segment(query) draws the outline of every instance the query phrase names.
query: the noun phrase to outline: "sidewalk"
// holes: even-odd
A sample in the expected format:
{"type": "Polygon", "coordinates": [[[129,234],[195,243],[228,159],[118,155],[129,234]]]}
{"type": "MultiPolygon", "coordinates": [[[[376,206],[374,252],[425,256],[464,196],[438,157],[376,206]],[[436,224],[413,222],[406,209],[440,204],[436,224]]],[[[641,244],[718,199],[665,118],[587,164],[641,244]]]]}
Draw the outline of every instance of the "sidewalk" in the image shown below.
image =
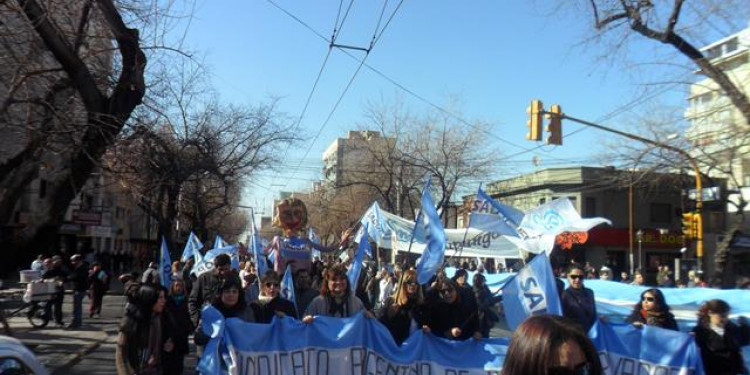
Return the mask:
{"type": "Polygon", "coordinates": [[[79,330],[66,330],[55,326],[53,321],[47,327],[39,329],[32,327],[27,319],[19,316],[8,319],[14,337],[18,339],[32,351],[40,362],[48,369],[51,374],[64,374],[65,370],[75,363],[82,357],[94,350],[102,343],[107,340],[108,335],[103,329],[84,324],[79,330]]]}

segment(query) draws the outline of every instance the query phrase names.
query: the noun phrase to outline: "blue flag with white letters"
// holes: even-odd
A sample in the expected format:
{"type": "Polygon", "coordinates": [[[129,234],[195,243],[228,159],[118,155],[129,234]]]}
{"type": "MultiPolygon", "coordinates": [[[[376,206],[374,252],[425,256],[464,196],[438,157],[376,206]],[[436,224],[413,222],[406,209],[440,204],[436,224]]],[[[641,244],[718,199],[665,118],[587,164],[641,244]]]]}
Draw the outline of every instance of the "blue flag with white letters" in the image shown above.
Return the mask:
{"type": "Polygon", "coordinates": [[[509,280],[502,289],[503,293],[503,305],[509,329],[513,330],[529,316],[543,314],[562,315],[561,305],[552,269],[546,254],[539,254],[516,274],[516,276],[509,280]]]}
{"type": "Polygon", "coordinates": [[[171,260],[166,241],[165,237],[163,235],[162,242],[160,252],[159,275],[161,285],[168,289],[171,284],[172,275],[171,264],[171,260]]]}
{"type": "Polygon", "coordinates": [[[357,281],[361,272],[364,255],[370,247],[367,227],[369,223],[366,223],[363,232],[359,239],[358,246],[355,255],[354,259],[347,272],[347,276],[349,283],[350,288],[352,291],[356,290],[357,281]]]}
{"type": "Polygon", "coordinates": [[[296,310],[297,310],[295,294],[294,286],[293,281],[293,277],[290,265],[287,265],[283,278],[280,285],[280,293],[281,297],[290,301],[294,304],[296,310]]]}
{"type": "Polygon", "coordinates": [[[503,218],[506,224],[513,228],[517,229],[521,223],[524,217],[524,213],[517,209],[499,202],[490,196],[480,187],[477,193],[477,198],[474,203],[474,207],[472,211],[483,213],[495,213],[503,218]]]}
{"type": "Polygon", "coordinates": [[[429,191],[430,181],[428,178],[422,191],[421,206],[421,211],[415,224],[415,237],[425,239],[426,244],[425,248],[417,265],[417,279],[419,284],[426,284],[432,277],[443,266],[446,241],[445,232],[440,218],[436,210],[429,191]]]}
{"type": "Polygon", "coordinates": [[[180,260],[183,262],[188,262],[186,261],[192,257],[194,257],[197,261],[200,256],[200,249],[202,249],[203,245],[196,235],[191,231],[187,241],[180,260]]]}

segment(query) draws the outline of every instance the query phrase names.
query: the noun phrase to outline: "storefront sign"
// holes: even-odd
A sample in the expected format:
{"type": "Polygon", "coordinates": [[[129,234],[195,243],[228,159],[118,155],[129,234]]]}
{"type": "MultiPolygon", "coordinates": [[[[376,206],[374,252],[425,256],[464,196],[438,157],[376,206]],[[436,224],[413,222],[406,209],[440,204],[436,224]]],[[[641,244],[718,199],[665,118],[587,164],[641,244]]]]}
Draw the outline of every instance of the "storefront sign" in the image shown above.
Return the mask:
{"type": "MultiPolygon", "coordinates": [[[[598,227],[590,230],[587,244],[597,246],[620,246],[625,247],[629,245],[629,229],[617,228],[598,227]]],[[[641,238],[641,242],[642,246],[653,248],[680,248],[683,244],[683,234],[675,232],[660,233],[660,231],[652,229],[645,229],[641,238]]],[[[633,243],[637,245],[638,241],[634,231],[633,238],[633,243]]]]}

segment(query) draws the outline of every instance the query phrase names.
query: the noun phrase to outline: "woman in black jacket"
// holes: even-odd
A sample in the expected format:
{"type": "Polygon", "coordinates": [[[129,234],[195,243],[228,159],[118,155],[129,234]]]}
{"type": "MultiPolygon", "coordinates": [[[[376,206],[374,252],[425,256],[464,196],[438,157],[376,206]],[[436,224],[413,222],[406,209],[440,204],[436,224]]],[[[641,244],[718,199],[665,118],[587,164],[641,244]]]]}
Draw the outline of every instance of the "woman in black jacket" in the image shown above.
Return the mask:
{"type": "Polygon", "coordinates": [[[137,288],[132,288],[128,296],[128,302],[125,313],[119,328],[120,332],[117,341],[115,360],[117,375],[158,375],[162,373],[161,359],[163,351],[170,346],[162,341],[162,314],[166,301],[164,287],[149,285],[142,285],[137,288]]]}
{"type": "Polygon", "coordinates": [[[476,273],[473,277],[472,287],[478,307],[478,319],[481,333],[483,338],[488,338],[490,331],[499,318],[493,307],[496,303],[500,301],[502,297],[494,297],[486,283],[486,277],[480,273],[476,273]]]}
{"type": "Polygon", "coordinates": [[[696,343],[700,349],[706,375],[723,375],[748,374],[748,369],[745,367],[740,347],[750,343],[750,330],[744,318],[740,318],[740,325],[733,324],[728,318],[730,307],[725,301],[718,299],[706,301],[700,308],[698,314],[698,323],[692,331],[695,336],[696,343]]]}
{"type": "Polygon", "coordinates": [[[653,288],[645,291],[641,294],[641,301],[635,304],[634,308],[630,315],[626,320],[628,322],[639,328],[643,325],[653,326],[677,331],[678,327],[674,315],[670,312],[670,308],[666,301],[662,292],[658,289],[653,288]]]}
{"type": "Polygon", "coordinates": [[[280,279],[277,273],[272,270],[268,270],[260,279],[260,294],[257,300],[250,304],[255,316],[256,322],[261,323],[270,323],[274,316],[288,316],[297,319],[297,312],[293,302],[281,297],[280,292],[280,279]]]}
{"type": "Polygon", "coordinates": [[[163,315],[163,331],[162,336],[165,343],[171,342],[171,345],[166,345],[162,360],[164,375],[180,375],[183,373],[185,356],[189,353],[189,343],[188,338],[193,329],[192,323],[187,306],[187,302],[185,282],[181,279],[176,278],[172,280],[163,315]]]}
{"type": "Polygon", "coordinates": [[[420,286],[417,281],[416,271],[411,270],[407,270],[404,274],[400,285],[398,286],[394,295],[386,299],[384,303],[377,312],[377,316],[380,322],[384,324],[388,329],[397,345],[401,345],[409,336],[414,329],[421,328],[423,324],[424,304],[424,300],[420,286]]]}
{"type": "Polygon", "coordinates": [[[481,335],[479,328],[477,304],[473,292],[466,292],[466,288],[461,288],[452,279],[446,279],[439,282],[427,298],[426,311],[428,311],[425,321],[426,325],[435,336],[447,338],[453,340],[465,340],[472,337],[480,339],[481,335]]]}

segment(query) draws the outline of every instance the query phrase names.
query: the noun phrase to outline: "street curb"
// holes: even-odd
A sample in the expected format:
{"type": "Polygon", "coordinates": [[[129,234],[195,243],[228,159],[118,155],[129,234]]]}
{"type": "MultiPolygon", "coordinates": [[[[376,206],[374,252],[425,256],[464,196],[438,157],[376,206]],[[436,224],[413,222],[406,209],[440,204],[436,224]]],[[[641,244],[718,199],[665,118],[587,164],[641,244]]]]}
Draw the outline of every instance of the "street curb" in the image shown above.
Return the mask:
{"type": "Polygon", "coordinates": [[[67,370],[79,362],[82,358],[98,348],[100,345],[108,339],[108,336],[98,341],[88,345],[82,349],[70,355],[66,358],[62,360],[63,364],[60,366],[50,370],[50,375],[63,374],[64,372],[59,371],[67,370]]]}

